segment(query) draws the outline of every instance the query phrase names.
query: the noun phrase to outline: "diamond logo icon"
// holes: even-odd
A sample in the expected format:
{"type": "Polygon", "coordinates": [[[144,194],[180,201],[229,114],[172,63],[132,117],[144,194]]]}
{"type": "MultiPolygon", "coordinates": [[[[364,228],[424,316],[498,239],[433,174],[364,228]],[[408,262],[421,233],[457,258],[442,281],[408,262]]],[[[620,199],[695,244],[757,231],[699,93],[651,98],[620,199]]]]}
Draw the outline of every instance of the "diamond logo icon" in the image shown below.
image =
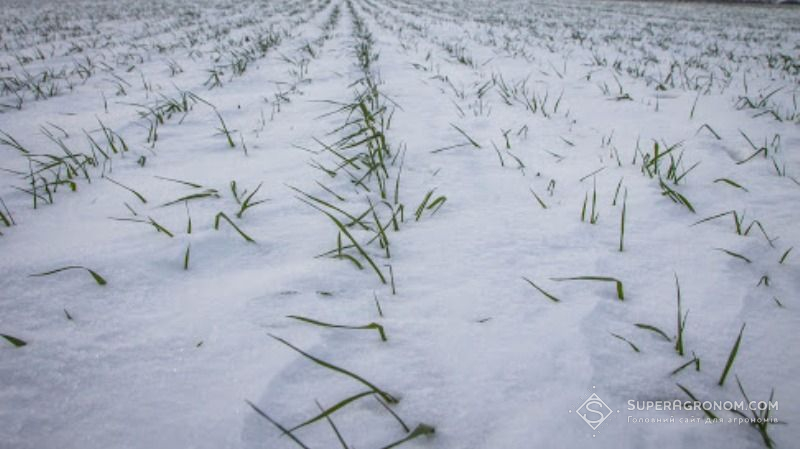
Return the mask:
{"type": "Polygon", "coordinates": [[[607,418],[613,414],[612,409],[594,392],[590,397],[586,399],[576,412],[593,430],[596,430],[607,418]]]}

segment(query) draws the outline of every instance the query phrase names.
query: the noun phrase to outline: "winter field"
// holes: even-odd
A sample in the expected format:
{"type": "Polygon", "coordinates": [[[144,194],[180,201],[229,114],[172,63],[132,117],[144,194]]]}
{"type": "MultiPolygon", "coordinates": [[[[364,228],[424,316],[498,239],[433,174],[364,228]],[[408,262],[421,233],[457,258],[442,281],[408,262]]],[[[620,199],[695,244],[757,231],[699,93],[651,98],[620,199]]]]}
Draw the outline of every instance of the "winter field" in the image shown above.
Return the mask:
{"type": "Polygon", "coordinates": [[[797,7],[649,2],[478,0],[161,0],[152,2],[1,0],[0,34],[0,447],[5,448],[590,448],[793,448],[800,442],[800,13],[797,7]],[[747,409],[730,409],[725,403],[747,402],[747,409]]]}

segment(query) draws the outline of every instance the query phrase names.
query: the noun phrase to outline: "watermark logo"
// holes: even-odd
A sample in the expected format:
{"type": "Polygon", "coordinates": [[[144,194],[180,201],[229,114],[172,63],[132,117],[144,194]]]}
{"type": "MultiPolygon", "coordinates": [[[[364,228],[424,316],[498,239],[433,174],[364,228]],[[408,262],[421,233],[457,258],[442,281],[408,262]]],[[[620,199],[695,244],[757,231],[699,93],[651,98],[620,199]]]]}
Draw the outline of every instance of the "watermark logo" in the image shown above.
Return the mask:
{"type": "Polygon", "coordinates": [[[590,397],[589,396],[575,412],[595,431],[607,418],[613,414],[613,410],[594,392],[590,397]]]}
{"type": "MultiPolygon", "coordinates": [[[[594,391],[597,387],[593,385],[590,391],[591,395],[586,399],[582,403],[575,412],[585,423],[591,427],[592,431],[597,432],[597,430],[615,411],[602,400],[594,391]]],[[[597,437],[596,433],[592,433],[592,437],[597,437]]],[[[620,413],[620,410],[616,410],[616,413],[620,413]]],[[[569,410],[570,414],[574,410],[569,410]]]]}

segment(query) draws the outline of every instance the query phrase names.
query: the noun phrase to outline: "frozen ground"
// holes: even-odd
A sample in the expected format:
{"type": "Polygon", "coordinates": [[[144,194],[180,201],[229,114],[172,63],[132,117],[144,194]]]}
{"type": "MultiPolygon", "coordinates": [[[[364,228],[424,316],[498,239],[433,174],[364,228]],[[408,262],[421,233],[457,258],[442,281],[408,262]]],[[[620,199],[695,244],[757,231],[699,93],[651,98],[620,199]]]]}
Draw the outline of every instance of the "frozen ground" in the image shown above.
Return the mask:
{"type": "Polygon", "coordinates": [[[0,392],[0,446],[11,448],[291,448],[382,448],[402,440],[421,423],[436,429],[402,443],[408,448],[657,447],[747,448],[796,446],[800,433],[800,176],[798,86],[800,73],[800,8],[623,2],[575,2],[368,0],[86,2],[2,2],[0,69],[0,335],[0,392]],[[628,411],[627,400],[740,401],[739,380],[749,399],[779,401],[767,427],[727,422],[735,413],[715,410],[722,423],[706,423],[704,411],[628,411]],[[593,391],[613,412],[594,432],[576,413],[593,391]],[[289,429],[334,407],[328,416],[292,432],[294,442],[245,401],[289,429]],[[586,276],[615,278],[625,290],[621,301],[613,281],[555,279],[586,276]],[[320,365],[280,340],[361,378],[320,365]],[[383,330],[326,327],[300,318],[342,326],[381,325],[383,330]],[[71,265],[81,267],[34,277],[71,265]],[[746,323],[734,358],[731,351],[746,323]]]}

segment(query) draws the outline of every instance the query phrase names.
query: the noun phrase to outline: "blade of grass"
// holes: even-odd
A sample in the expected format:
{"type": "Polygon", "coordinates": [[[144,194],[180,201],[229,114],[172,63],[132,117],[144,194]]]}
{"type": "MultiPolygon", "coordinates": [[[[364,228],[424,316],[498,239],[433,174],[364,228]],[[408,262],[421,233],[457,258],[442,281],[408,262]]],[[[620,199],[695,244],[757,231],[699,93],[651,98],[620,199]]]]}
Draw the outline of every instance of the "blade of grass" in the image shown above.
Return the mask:
{"type": "Polygon", "coordinates": [[[321,366],[345,375],[361,383],[369,388],[374,392],[379,395],[387,402],[393,404],[398,402],[398,400],[386,392],[382,390],[363,378],[349,371],[334,365],[318,358],[303,351],[282,338],[269,334],[274,339],[280,342],[299,353],[310,360],[321,366]]]}
{"type": "Polygon", "coordinates": [[[406,433],[410,432],[410,429],[400,417],[377,395],[373,393],[373,396],[380,405],[391,414],[402,427],[406,433]]]}
{"type": "Polygon", "coordinates": [[[748,258],[742,255],[723,248],[714,248],[714,249],[725,253],[731,256],[742,260],[748,263],[752,263],[752,261],[748,258]]]}
{"type": "Polygon", "coordinates": [[[531,187],[530,189],[529,189],[537,201],[543,209],[547,209],[548,208],[544,202],[542,200],[531,187]]]}
{"type": "Polygon", "coordinates": [[[789,249],[785,251],[779,260],[779,264],[783,264],[784,262],[787,258],[790,253],[793,249],[793,247],[790,247],[789,249]]]}
{"type": "Polygon", "coordinates": [[[714,183],[718,183],[720,182],[725,183],[736,188],[738,188],[746,192],[750,192],[747,189],[738,183],[728,178],[718,178],[713,181],[714,183]]]}
{"type": "Polygon", "coordinates": [[[246,400],[245,402],[255,411],[261,416],[282,432],[288,436],[303,449],[310,449],[289,431],[276,421],[274,420],[250,401],[246,400]]]}
{"type": "MultiPolygon", "coordinates": [[[[700,403],[700,401],[685,387],[680,384],[675,384],[685,393],[696,403],[700,403]]],[[[717,418],[715,414],[709,410],[705,408],[703,408],[704,413],[706,414],[708,418],[716,420],[717,418]]]]}
{"type": "Polygon", "coordinates": [[[293,315],[288,315],[287,318],[289,318],[324,327],[333,328],[355,330],[377,330],[382,341],[387,341],[384,329],[382,325],[373,322],[366,325],[358,326],[333,324],[320,321],[305,317],[293,315]]]}
{"type": "Polygon", "coordinates": [[[351,403],[361,398],[372,395],[374,392],[371,390],[359,393],[344,399],[327,409],[321,411],[321,413],[287,430],[293,432],[329,416],[351,403]]]}
{"type": "Polygon", "coordinates": [[[482,146],[473,139],[463,130],[454,124],[450,123],[450,125],[466,138],[473,147],[478,148],[482,148],[482,146]]]}
{"type": "Polygon", "coordinates": [[[529,279],[525,277],[522,277],[522,279],[529,283],[529,284],[549,299],[554,302],[560,302],[560,299],[547,292],[539,287],[529,279]]]}
{"type": "Polygon", "coordinates": [[[5,334],[0,334],[0,336],[7,340],[10,343],[16,347],[22,347],[26,345],[28,343],[18,338],[5,334]]]}
{"type": "Polygon", "coordinates": [[[105,179],[135,195],[143,204],[147,204],[147,201],[144,196],[143,196],[135,190],[120,183],[105,175],[105,179]]]}
{"type": "MultiPolygon", "coordinates": [[[[326,416],[325,418],[328,423],[331,427],[341,445],[343,449],[349,449],[341,434],[330,416],[326,416]]],[[[319,401],[314,400],[317,406],[323,412],[323,408],[319,401]]]]}
{"type": "Polygon", "coordinates": [[[435,434],[435,428],[426,424],[419,424],[409,435],[393,443],[382,448],[383,449],[390,449],[398,446],[406,442],[421,436],[429,436],[435,434]]]}
{"type": "Polygon", "coordinates": [[[723,386],[726,378],[730,370],[733,365],[739,349],[746,323],[744,323],[741,328],[737,338],[734,345],[731,350],[724,369],[719,380],[718,385],[723,386]]]}
{"type": "Polygon", "coordinates": [[[81,266],[68,266],[41,273],[29,275],[31,277],[40,277],[52,275],[64,271],[78,269],[87,271],[92,277],[97,284],[103,286],[107,284],[107,281],[100,275],[96,272],[88,268],[81,266]]]}
{"type": "Polygon", "coordinates": [[[614,282],[616,285],[617,298],[623,302],[624,298],[623,283],[619,280],[615,278],[602,276],[579,276],[575,277],[565,277],[551,278],[551,280],[556,281],[589,281],[610,282],[614,282]]]}
{"type": "Polygon", "coordinates": [[[241,230],[227,215],[220,211],[215,218],[214,229],[219,231],[220,218],[224,219],[238,232],[240,236],[248,242],[252,243],[256,243],[254,239],[253,239],[241,230]]]}
{"type": "Polygon", "coordinates": [[[636,352],[640,352],[639,348],[634,344],[623,336],[613,333],[609,333],[616,338],[621,340],[625,342],[636,352]]]}
{"type": "Polygon", "coordinates": [[[664,332],[660,329],[654,326],[642,323],[635,323],[635,326],[641,329],[648,330],[655,333],[663,338],[667,341],[670,342],[672,341],[670,337],[664,332]]]}

